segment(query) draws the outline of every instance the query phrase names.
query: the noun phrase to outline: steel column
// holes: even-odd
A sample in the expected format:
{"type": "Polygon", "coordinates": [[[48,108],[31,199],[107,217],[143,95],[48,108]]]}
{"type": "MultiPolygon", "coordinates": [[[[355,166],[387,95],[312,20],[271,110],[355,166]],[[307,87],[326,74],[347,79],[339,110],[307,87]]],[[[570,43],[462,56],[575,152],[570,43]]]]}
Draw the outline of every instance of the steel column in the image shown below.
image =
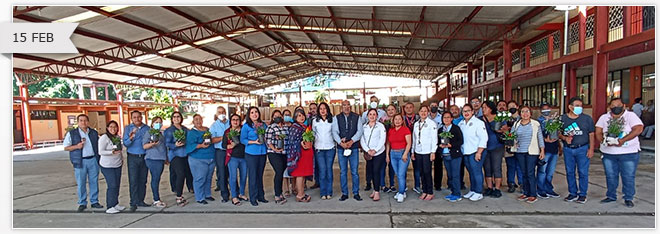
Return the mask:
{"type": "Polygon", "coordinates": [[[19,92],[21,100],[21,115],[23,123],[23,133],[25,141],[28,149],[31,149],[34,145],[32,132],[31,121],[30,107],[28,102],[29,94],[27,85],[23,84],[19,84],[19,92]]]}
{"type": "Polygon", "coordinates": [[[608,54],[601,51],[603,45],[608,42],[608,6],[597,6],[595,14],[594,43],[595,53],[593,57],[593,81],[595,89],[592,96],[592,104],[593,108],[592,115],[593,119],[597,119],[606,112],[607,102],[607,93],[605,92],[607,87],[608,65],[608,54]]]}

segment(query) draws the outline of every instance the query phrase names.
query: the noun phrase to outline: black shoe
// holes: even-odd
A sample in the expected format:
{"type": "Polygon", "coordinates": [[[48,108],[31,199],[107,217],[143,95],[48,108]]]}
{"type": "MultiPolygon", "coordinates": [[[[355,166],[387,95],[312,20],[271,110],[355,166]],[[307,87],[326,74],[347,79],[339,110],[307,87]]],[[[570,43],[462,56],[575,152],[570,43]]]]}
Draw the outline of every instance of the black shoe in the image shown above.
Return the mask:
{"type": "Polygon", "coordinates": [[[85,210],[86,209],[86,205],[79,205],[78,210],[77,208],[77,212],[81,212],[85,210]]]}
{"type": "Polygon", "coordinates": [[[371,185],[367,185],[364,190],[365,191],[370,191],[372,189],[371,185]]]}
{"type": "Polygon", "coordinates": [[[390,188],[385,186],[386,187],[382,187],[381,190],[381,191],[385,193],[389,193],[390,192],[390,188]]]}
{"type": "Polygon", "coordinates": [[[130,206],[130,212],[135,212],[137,210],[137,206],[130,206]]]}
{"type": "Polygon", "coordinates": [[[138,204],[137,205],[137,206],[144,207],[148,207],[152,206],[147,204],[143,202],[138,204]]]}
{"type": "Polygon", "coordinates": [[[544,193],[540,193],[539,195],[538,193],[538,197],[543,199],[547,199],[550,197],[548,195],[544,193]]]}
{"type": "Polygon", "coordinates": [[[103,206],[98,203],[95,203],[90,206],[93,208],[103,208],[103,206]]]}
{"type": "Polygon", "coordinates": [[[197,201],[197,203],[204,204],[205,205],[209,203],[205,200],[200,200],[202,201],[197,201]]]}
{"type": "Polygon", "coordinates": [[[574,201],[577,200],[578,197],[574,195],[569,195],[563,199],[565,200],[563,201],[572,202],[574,201]]]}
{"type": "Polygon", "coordinates": [[[355,194],[353,197],[354,199],[358,201],[362,201],[362,199],[359,194],[355,194]]]}
{"type": "Polygon", "coordinates": [[[468,188],[464,185],[465,184],[461,185],[461,190],[465,190],[468,188]]]}
{"type": "Polygon", "coordinates": [[[550,192],[546,194],[548,195],[548,196],[552,198],[557,198],[561,196],[553,191],[550,192]]]}
{"type": "Polygon", "coordinates": [[[216,191],[220,191],[220,187],[217,187],[213,190],[216,191]]]}
{"type": "Polygon", "coordinates": [[[339,201],[344,201],[348,199],[349,198],[348,195],[343,194],[340,198],[339,201]]]}
{"type": "Polygon", "coordinates": [[[254,206],[258,206],[258,203],[255,201],[250,201],[251,205],[254,206]]]}
{"type": "Polygon", "coordinates": [[[215,198],[211,197],[207,197],[208,198],[204,198],[206,199],[204,200],[215,201],[215,198]]]}
{"type": "Polygon", "coordinates": [[[258,202],[264,203],[268,203],[269,201],[265,199],[257,199],[258,202]]]}
{"type": "Polygon", "coordinates": [[[222,203],[226,203],[229,202],[229,199],[222,199],[221,201],[222,203]]]}
{"type": "Polygon", "coordinates": [[[577,200],[575,202],[582,204],[585,204],[587,200],[587,197],[585,196],[579,196],[577,200]]]}
{"type": "Polygon", "coordinates": [[[634,202],[633,204],[632,200],[625,200],[625,202],[624,202],[626,206],[626,207],[631,208],[635,207],[634,206],[634,202]]]}
{"type": "Polygon", "coordinates": [[[321,186],[317,183],[313,184],[310,188],[311,189],[315,189],[320,187],[321,186]]]}
{"type": "Polygon", "coordinates": [[[508,193],[514,193],[516,189],[515,186],[509,186],[507,190],[508,193]]]}
{"type": "Polygon", "coordinates": [[[486,190],[484,191],[482,195],[485,197],[493,195],[492,194],[493,190],[490,188],[486,188],[486,190]]]}
{"type": "Polygon", "coordinates": [[[610,202],[614,202],[617,200],[613,199],[612,199],[608,197],[600,201],[601,204],[610,203],[610,202]]]}
{"type": "Polygon", "coordinates": [[[435,188],[435,191],[442,191],[442,189],[440,188],[435,188]]]}
{"type": "Polygon", "coordinates": [[[496,198],[500,198],[502,195],[501,190],[497,189],[494,189],[492,193],[491,192],[491,197],[496,198]]]}

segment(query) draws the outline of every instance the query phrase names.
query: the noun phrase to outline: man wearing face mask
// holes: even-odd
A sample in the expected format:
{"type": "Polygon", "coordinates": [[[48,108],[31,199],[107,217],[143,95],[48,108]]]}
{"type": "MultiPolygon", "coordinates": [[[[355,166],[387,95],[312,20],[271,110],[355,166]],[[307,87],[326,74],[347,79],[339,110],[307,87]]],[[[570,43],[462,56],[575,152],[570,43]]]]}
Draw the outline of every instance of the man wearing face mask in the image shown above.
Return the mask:
{"type": "MultiPolygon", "coordinates": [[[[362,123],[367,123],[368,121],[367,116],[368,110],[374,108],[372,109],[377,109],[378,117],[378,119],[382,119],[386,114],[387,113],[383,110],[378,108],[379,99],[375,96],[371,96],[370,99],[370,103],[369,107],[370,108],[363,112],[361,119],[362,118],[362,123]]],[[[365,171],[366,184],[365,191],[367,191],[371,190],[373,182],[373,177],[372,179],[373,173],[373,165],[371,161],[370,160],[366,162],[365,171]]]]}
{"type": "Polygon", "coordinates": [[[222,147],[222,141],[224,134],[225,130],[230,127],[230,122],[226,116],[226,109],[222,106],[217,106],[216,120],[211,126],[209,130],[212,136],[211,143],[214,144],[215,152],[216,174],[217,181],[215,191],[220,191],[223,203],[228,202],[229,200],[228,178],[229,176],[228,169],[225,163],[226,155],[226,149],[222,147]]]}
{"type": "Polygon", "coordinates": [[[632,201],[635,194],[635,175],[639,159],[640,143],[637,136],[643,131],[643,123],[635,113],[625,110],[625,107],[620,98],[614,98],[609,102],[610,112],[601,116],[596,124],[595,135],[599,142],[602,142],[599,150],[603,153],[602,160],[605,171],[607,186],[606,198],[600,201],[603,203],[616,202],[618,185],[620,177],[623,184],[622,188],[624,203],[629,209],[635,205],[632,201]],[[618,136],[618,144],[614,144],[605,141],[610,119],[622,119],[624,123],[623,126],[623,133],[618,136]]]}
{"type": "Polygon", "coordinates": [[[590,159],[593,157],[595,146],[594,122],[591,116],[582,113],[583,109],[583,101],[578,97],[572,97],[568,103],[568,112],[561,117],[563,133],[558,135],[563,142],[563,149],[569,195],[563,199],[566,201],[574,201],[582,204],[586,203],[587,199],[589,168],[590,159]],[[576,168],[579,175],[579,190],[576,181],[576,168]]]}
{"type": "Polygon", "coordinates": [[[547,162],[543,165],[538,167],[537,174],[537,189],[539,197],[545,199],[551,197],[556,199],[560,195],[556,193],[552,184],[552,179],[556,166],[559,150],[559,144],[558,139],[550,139],[550,133],[546,131],[545,127],[550,119],[552,110],[549,104],[543,103],[541,106],[541,115],[538,120],[541,125],[542,133],[544,138],[545,152],[545,156],[543,161],[547,162]]]}
{"type": "MultiPolygon", "coordinates": [[[[430,111],[431,111],[428,117],[434,121],[438,126],[441,126],[442,124],[442,117],[441,113],[443,113],[439,110],[438,103],[433,103],[433,101],[430,105],[430,111]]],[[[441,161],[440,159],[439,161],[441,161]]]]}

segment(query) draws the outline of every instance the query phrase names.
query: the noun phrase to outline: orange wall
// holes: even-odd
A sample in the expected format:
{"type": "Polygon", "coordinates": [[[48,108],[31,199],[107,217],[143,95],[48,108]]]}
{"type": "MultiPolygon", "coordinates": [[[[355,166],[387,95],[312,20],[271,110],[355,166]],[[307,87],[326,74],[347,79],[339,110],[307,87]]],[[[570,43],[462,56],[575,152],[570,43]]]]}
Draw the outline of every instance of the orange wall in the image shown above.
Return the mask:
{"type": "MultiPolygon", "coordinates": [[[[68,124],[68,120],[69,116],[73,116],[74,118],[80,114],[81,114],[85,113],[81,111],[77,112],[63,111],[61,112],[60,113],[61,117],[60,124],[62,133],[62,137],[65,137],[66,133],[66,131],[65,129],[69,126],[68,124]]],[[[33,126],[33,133],[36,132],[37,128],[36,130],[33,126]]],[[[76,121],[74,119],[74,125],[76,121]]]]}
{"type": "Polygon", "coordinates": [[[58,140],[59,138],[57,126],[57,120],[31,120],[32,131],[33,135],[33,142],[43,141],[48,140],[58,140]]]}

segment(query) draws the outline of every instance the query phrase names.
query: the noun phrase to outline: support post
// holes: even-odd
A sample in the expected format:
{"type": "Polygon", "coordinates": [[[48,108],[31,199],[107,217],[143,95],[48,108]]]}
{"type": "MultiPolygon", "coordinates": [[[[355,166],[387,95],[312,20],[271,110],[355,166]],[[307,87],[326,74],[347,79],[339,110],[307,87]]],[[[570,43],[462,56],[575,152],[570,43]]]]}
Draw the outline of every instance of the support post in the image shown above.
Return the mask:
{"type": "Polygon", "coordinates": [[[117,109],[119,117],[119,134],[122,134],[123,129],[125,126],[124,121],[123,102],[123,92],[124,91],[120,90],[115,94],[117,94],[117,98],[118,104],[117,109]]]}
{"type": "Polygon", "coordinates": [[[503,96],[504,100],[512,100],[512,91],[511,78],[510,76],[512,64],[511,49],[511,41],[509,40],[504,40],[503,45],[504,66],[503,67],[503,96]]]}
{"type": "Polygon", "coordinates": [[[471,99],[472,95],[472,87],[471,89],[473,78],[473,66],[472,62],[468,62],[467,65],[468,76],[467,89],[467,97],[468,101],[471,99]]]}
{"type": "Polygon", "coordinates": [[[446,74],[446,85],[447,83],[445,90],[446,96],[445,109],[448,110],[449,110],[450,105],[451,93],[450,95],[451,85],[450,78],[450,74],[446,74]]]}
{"type": "Polygon", "coordinates": [[[21,114],[23,122],[23,133],[25,141],[28,149],[31,149],[34,145],[31,124],[31,120],[30,109],[28,101],[29,95],[27,85],[23,84],[19,84],[19,91],[21,99],[21,114]]]}
{"type": "Polygon", "coordinates": [[[583,51],[585,50],[586,26],[586,22],[587,12],[586,6],[579,6],[578,9],[579,9],[578,18],[579,40],[578,45],[579,43],[579,51],[583,51]]]}
{"type": "Polygon", "coordinates": [[[592,115],[593,119],[597,119],[606,112],[607,94],[605,91],[607,86],[608,66],[608,53],[601,53],[602,46],[608,42],[608,6],[596,6],[595,14],[594,43],[595,53],[593,57],[593,79],[595,90],[592,96],[592,104],[593,108],[592,115]]]}

